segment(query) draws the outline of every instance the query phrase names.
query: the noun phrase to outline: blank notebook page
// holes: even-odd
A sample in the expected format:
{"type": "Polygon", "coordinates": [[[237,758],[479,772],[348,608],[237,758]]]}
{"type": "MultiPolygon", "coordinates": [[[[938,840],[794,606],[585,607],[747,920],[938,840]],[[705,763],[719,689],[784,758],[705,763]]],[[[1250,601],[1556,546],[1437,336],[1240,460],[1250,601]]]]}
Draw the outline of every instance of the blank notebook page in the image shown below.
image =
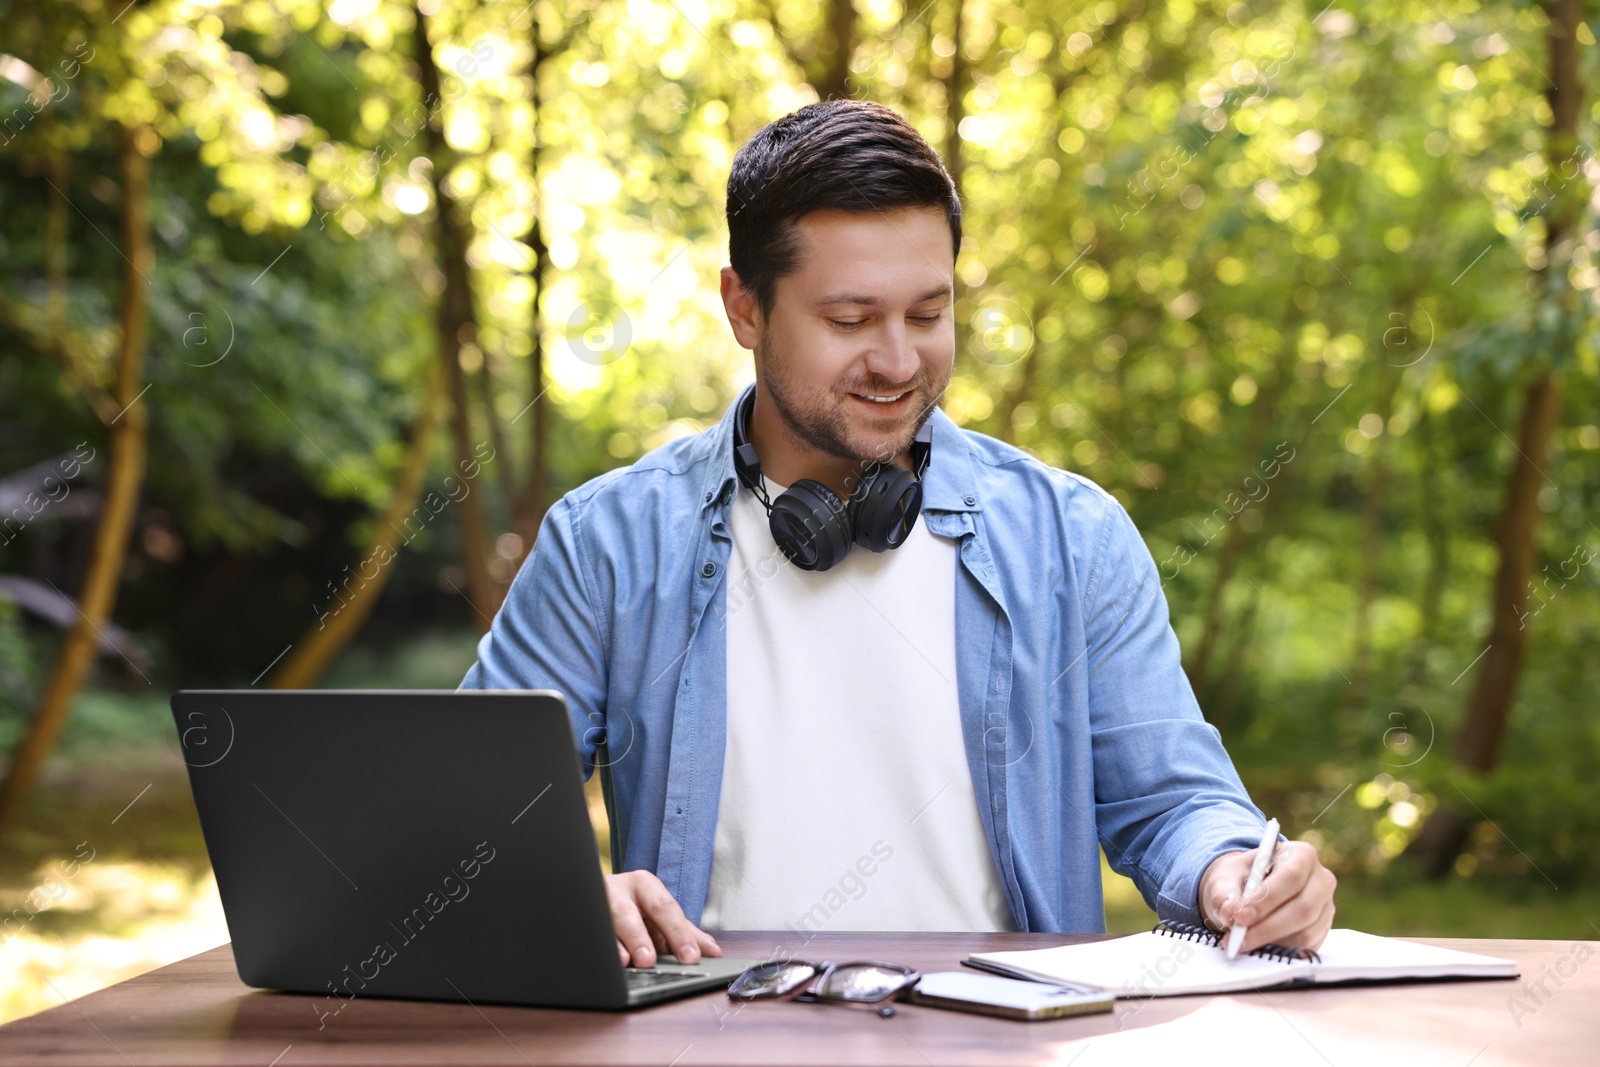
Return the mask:
{"type": "Polygon", "coordinates": [[[1042,979],[1092,985],[1125,996],[1156,996],[1260,988],[1282,984],[1308,973],[1308,964],[1244,955],[1228,962],[1224,951],[1207,944],[1148,932],[1115,939],[1039,950],[1006,951],[974,954],[973,958],[1019,969],[1042,979]]]}
{"type": "Polygon", "coordinates": [[[1318,983],[1358,979],[1389,979],[1455,977],[1516,977],[1516,961],[1368,934],[1350,929],[1333,929],[1318,952],[1322,960],[1312,968],[1318,983]]]}
{"type": "Polygon", "coordinates": [[[1045,949],[973,954],[973,959],[1005,965],[1043,980],[1093,985],[1121,996],[1159,996],[1266,988],[1295,981],[1325,983],[1355,980],[1389,980],[1454,977],[1516,977],[1514,961],[1341,929],[1331,930],[1318,952],[1320,962],[1245,955],[1227,961],[1225,951],[1208,943],[1148,932],[1111,940],[1045,949]]]}

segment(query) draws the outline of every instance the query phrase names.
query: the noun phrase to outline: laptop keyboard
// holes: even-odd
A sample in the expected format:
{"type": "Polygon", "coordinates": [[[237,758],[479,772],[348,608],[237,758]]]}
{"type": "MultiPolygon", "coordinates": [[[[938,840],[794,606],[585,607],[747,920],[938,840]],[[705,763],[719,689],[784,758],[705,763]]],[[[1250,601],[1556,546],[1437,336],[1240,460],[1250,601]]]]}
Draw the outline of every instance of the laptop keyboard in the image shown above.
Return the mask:
{"type": "Polygon", "coordinates": [[[706,972],[664,972],[652,970],[625,969],[625,979],[629,989],[642,989],[694,978],[705,977],[706,972]]]}

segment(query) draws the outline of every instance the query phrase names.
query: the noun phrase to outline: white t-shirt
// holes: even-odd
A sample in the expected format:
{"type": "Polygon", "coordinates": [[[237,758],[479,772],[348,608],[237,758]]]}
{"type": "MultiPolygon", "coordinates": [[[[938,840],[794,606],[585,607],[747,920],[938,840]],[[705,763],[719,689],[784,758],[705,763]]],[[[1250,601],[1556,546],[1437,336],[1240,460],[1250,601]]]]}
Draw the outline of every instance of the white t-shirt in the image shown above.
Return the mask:
{"type": "MultiPolygon", "coordinates": [[[[740,485],[730,511],[732,547],[727,574],[727,747],[709,887],[700,925],[708,929],[987,931],[1016,929],[981,822],[959,720],[955,643],[956,542],[930,534],[921,519],[900,548],[879,554],[856,545],[842,562],[826,572],[806,572],[786,561],[771,538],[767,515],[754,494],[740,485]]],[[[773,500],[784,489],[768,481],[773,500]]]]}

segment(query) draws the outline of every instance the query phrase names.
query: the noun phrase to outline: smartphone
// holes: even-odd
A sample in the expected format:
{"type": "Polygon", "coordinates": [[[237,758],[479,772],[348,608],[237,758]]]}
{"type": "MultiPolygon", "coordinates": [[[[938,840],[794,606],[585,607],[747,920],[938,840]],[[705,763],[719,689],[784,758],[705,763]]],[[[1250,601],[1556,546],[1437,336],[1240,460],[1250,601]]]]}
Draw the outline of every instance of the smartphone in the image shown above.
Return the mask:
{"type": "Polygon", "coordinates": [[[958,972],[938,972],[923,975],[907,998],[912,1003],[1016,1019],[1033,1020],[1112,1011],[1116,1000],[1112,994],[1092,988],[1075,988],[987,975],[958,972]]]}

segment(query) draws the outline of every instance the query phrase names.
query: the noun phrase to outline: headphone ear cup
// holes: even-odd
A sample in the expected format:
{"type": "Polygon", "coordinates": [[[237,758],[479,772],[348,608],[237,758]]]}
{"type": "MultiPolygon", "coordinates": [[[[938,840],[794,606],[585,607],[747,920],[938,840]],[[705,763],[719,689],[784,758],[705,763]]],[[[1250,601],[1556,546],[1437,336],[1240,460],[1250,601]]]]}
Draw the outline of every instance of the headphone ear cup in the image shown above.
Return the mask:
{"type": "Polygon", "coordinates": [[[897,465],[876,465],[864,475],[848,506],[848,515],[854,534],[854,542],[875,552],[881,552],[899,547],[910,533],[920,512],[922,486],[914,473],[897,465]]]}
{"type": "Polygon", "coordinates": [[[849,508],[829,487],[814,479],[799,479],[773,502],[769,518],[770,533],[781,552],[797,567],[810,571],[825,571],[837,564],[849,552],[853,540],[849,508]]]}

